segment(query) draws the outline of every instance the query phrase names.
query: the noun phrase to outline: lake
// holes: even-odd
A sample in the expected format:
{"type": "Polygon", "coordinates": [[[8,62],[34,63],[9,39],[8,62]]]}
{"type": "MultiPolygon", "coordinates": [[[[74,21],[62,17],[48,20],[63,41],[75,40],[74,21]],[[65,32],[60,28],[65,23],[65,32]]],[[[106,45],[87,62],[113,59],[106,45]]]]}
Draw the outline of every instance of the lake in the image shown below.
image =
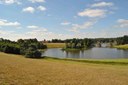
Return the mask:
{"type": "Polygon", "coordinates": [[[62,48],[52,48],[45,50],[47,51],[42,52],[42,56],[46,56],[58,58],[69,58],[84,59],[117,59],[124,58],[128,58],[128,50],[124,50],[113,48],[96,48],[96,47],[91,49],[80,51],[64,51],[60,49],[62,48]]]}

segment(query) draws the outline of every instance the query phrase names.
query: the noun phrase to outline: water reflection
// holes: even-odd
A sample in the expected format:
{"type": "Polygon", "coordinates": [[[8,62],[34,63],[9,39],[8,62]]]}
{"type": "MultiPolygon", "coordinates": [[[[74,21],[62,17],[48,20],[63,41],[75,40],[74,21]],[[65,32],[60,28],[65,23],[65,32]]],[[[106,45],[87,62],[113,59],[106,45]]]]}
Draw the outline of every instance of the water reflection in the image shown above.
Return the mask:
{"type": "Polygon", "coordinates": [[[43,56],[47,56],[61,58],[80,58],[85,59],[83,58],[90,59],[109,59],[124,58],[128,58],[128,50],[121,50],[113,48],[94,48],[86,50],[78,51],[64,51],[58,48],[51,48],[53,49],[48,49],[44,52],[42,52],[42,54],[43,56]]]}
{"type": "Polygon", "coordinates": [[[66,56],[64,57],[69,58],[80,58],[80,51],[64,51],[66,56]]]}

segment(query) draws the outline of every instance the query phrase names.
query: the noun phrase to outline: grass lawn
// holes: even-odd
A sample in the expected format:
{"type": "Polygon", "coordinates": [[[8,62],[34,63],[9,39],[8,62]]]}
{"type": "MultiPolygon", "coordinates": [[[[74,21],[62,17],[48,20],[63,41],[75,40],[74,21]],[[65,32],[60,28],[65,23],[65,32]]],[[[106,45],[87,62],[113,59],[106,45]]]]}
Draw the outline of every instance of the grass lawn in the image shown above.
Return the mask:
{"type": "Polygon", "coordinates": [[[43,43],[49,47],[47,48],[64,48],[65,47],[65,43],[43,43]]]}
{"type": "MultiPolygon", "coordinates": [[[[33,59],[25,58],[22,56],[18,55],[14,55],[10,54],[0,53],[0,85],[127,85],[128,83],[128,65],[117,65],[99,64],[88,63],[78,62],[69,61],[54,59],[47,58],[45,59],[33,59]]],[[[125,62],[128,60],[120,60],[125,62]]]]}
{"type": "Polygon", "coordinates": [[[123,49],[128,49],[128,44],[124,45],[113,46],[116,48],[123,49]]]}

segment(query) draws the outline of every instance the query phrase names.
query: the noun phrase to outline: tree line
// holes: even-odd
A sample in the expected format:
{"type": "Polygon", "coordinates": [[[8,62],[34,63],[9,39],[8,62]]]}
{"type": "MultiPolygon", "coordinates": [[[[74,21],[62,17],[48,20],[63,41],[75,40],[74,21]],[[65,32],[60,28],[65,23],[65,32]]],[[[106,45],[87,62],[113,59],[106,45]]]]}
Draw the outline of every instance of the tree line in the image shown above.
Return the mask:
{"type": "MultiPolygon", "coordinates": [[[[90,39],[90,40],[94,42],[92,43],[98,43],[96,42],[105,43],[111,43],[109,42],[114,43],[116,43],[118,45],[128,44],[128,35],[124,35],[123,37],[111,38],[84,38],[86,39],[90,39]]],[[[49,41],[45,40],[42,42],[53,43],[66,43],[68,40],[68,43],[72,41],[73,43],[74,41],[74,39],[78,40],[77,41],[85,40],[83,39],[79,39],[76,38],[72,39],[60,40],[62,39],[57,39],[47,40],[49,41]]]]}
{"type": "Polygon", "coordinates": [[[94,47],[97,43],[99,46],[100,47],[102,43],[109,43],[111,48],[113,45],[121,45],[128,44],[128,36],[126,35],[122,37],[112,38],[90,38],[78,39],[76,38],[72,39],[68,39],[64,41],[66,44],[66,48],[70,48],[75,49],[73,48],[77,49],[81,49],[85,48],[86,49],[92,47],[94,47]]]}

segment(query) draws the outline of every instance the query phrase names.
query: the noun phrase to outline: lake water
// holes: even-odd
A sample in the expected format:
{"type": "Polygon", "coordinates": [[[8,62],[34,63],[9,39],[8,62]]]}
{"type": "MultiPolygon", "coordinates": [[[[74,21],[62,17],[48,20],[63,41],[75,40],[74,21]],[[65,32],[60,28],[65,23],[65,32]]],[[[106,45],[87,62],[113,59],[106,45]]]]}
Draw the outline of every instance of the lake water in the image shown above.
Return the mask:
{"type": "Polygon", "coordinates": [[[115,59],[124,58],[128,58],[128,50],[122,50],[114,48],[94,48],[82,51],[72,51],[68,52],[70,51],[64,51],[60,49],[62,48],[52,48],[48,49],[42,53],[42,56],[47,56],[59,58],[70,58],[85,59],[115,59]]]}

